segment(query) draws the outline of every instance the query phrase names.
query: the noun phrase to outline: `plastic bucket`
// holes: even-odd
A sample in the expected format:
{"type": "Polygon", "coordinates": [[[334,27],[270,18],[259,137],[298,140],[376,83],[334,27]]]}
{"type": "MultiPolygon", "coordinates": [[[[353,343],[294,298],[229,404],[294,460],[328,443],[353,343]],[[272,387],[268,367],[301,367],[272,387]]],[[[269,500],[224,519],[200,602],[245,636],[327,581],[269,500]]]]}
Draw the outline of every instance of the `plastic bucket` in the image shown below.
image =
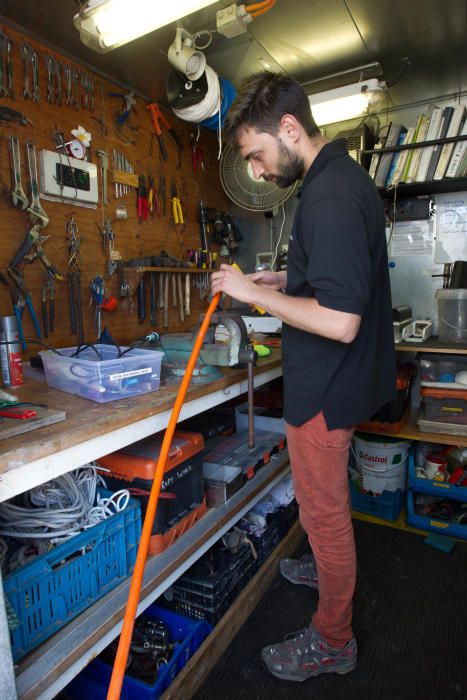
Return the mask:
{"type": "Polygon", "coordinates": [[[385,491],[396,491],[400,489],[405,492],[407,477],[407,460],[410,441],[381,436],[355,433],[353,437],[353,446],[352,451],[356,464],[356,469],[359,474],[361,488],[365,491],[369,491],[379,495],[385,491]]]}

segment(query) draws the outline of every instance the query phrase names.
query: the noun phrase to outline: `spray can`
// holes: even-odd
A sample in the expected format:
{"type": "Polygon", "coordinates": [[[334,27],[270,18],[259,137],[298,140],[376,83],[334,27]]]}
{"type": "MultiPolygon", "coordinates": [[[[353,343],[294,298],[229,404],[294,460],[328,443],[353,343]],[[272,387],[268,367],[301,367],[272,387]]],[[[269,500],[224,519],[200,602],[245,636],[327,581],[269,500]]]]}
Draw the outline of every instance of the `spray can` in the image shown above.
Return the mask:
{"type": "Polygon", "coordinates": [[[15,316],[8,316],[6,317],[0,317],[0,360],[3,384],[7,387],[15,387],[23,384],[23,375],[21,353],[17,322],[15,316]]]}

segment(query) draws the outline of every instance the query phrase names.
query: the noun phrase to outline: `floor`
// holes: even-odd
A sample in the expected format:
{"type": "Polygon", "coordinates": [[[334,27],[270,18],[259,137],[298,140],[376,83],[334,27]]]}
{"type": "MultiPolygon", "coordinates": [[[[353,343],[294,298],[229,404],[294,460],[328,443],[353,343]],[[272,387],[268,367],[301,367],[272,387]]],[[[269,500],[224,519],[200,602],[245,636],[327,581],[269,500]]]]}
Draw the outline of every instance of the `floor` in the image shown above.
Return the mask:
{"type": "MultiPolygon", "coordinates": [[[[355,671],[345,676],[324,675],[299,684],[278,681],[265,670],[259,658],[261,647],[281,640],[285,634],[303,627],[317,604],[317,593],[310,588],[292,585],[278,575],[267,593],[195,696],[194,700],[273,700],[277,699],[362,700],[445,700],[467,698],[467,543],[458,542],[449,555],[425,544],[422,536],[361,521],[354,521],[358,558],[358,578],[354,604],[354,632],[359,648],[359,663],[355,671]]],[[[300,555],[309,549],[304,539],[296,553],[300,555]]]]}

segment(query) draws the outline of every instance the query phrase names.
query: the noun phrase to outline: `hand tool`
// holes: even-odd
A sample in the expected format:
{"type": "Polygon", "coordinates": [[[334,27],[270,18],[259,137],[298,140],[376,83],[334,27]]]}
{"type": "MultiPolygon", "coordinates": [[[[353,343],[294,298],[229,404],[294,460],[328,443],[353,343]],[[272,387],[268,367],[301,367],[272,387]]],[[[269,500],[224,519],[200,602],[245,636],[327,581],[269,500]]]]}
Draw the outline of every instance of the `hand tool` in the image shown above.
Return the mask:
{"type": "Polygon", "coordinates": [[[46,268],[50,276],[61,281],[63,277],[58,271],[48,258],[42,247],[42,243],[49,238],[40,234],[41,229],[39,225],[34,225],[27,233],[19,249],[10,262],[10,267],[17,269],[23,262],[32,263],[38,257],[46,268]]]}
{"type": "Polygon", "coordinates": [[[166,118],[162,113],[158,104],[156,103],[152,103],[146,106],[150,110],[153,127],[157,137],[161,155],[164,161],[168,160],[167,152],[162,134],[161,125],[168,130],[168,131],[178,148],[179,161],[178,168],[181,164],[181,153],[183,149],[183,145],[179,137],[166,118]]]}
{"type": "Polygon", "coordinates": [[[190,305],[190,291],[191,293],[190,284],[190,275],[189,273],[185,273],[185,298],[184,302],[185,308],[185,316],[190,316],[191,312],[190,305]]]}
{"type": "Polygon", "coordinates": [[[173,181],[171,184],[172,210],[173,219],[175,224],[184,224],[183,213],[180,200],[177,193],[177,189],[175,184],[173,181]]]}
{"type": "Polygon", "coordinates": [[[138,180],[138,187],[137,204],[138,218],[140,223],[147,220],[148,216],[148,193],[146,183],[146,177],[143,175],[139,175],[138,180]]]}
{"type": "Polygon", "coordinates": [[[164,297],[163,320],[163,326],[167,328],[169,326],[169,322],[168,318],[169,314],[169,281],[170,273],[163,273],[164,277],[164,297]]]}
{"type": "Polygon", "coordinates": [[[181,274],[177,272],[176,277],[177,288],[178,300],[178,305],[180,321],[183,323],[185,319],[184,306],[184,295],[182,289],[182,281],[181,274]]]}
{"type": "Polygon", "coordinates": [[[95,327],[97,331],[97,341],[100,338],[102,325],[102,306],[105,290],[103,278],[98,275],[97,274],[90,284],[91,292],[90,305],[95,304],[95,327]]]}
{"type": "Polygon", "coordinates": [[[100,160],[100,173],[102,193],[102,200],[104,205],[108,205],[107,183],[108,163],[108,152],[101,150],[97,150],[96,153],[100,160]]]}
{"type": "Polygon", "coordinates": [[[151,325],[155,327],[156,321],[156,297],[157,279],[157,275],[155,272],[151,272],[150,275],[150,317],[151,325]]]}
{"type": "Polygon", "coordinates": [[[0,107],[0,121],[4,121],[19,124],[24,126],[28,125],[32,125],[32,122],[22,113],[18,111],[2,105],[0,107]]]}
{"type": "Polygon", "coordinates": [[[40,95],[39,72],[39,56],[37,50],[33,50],[31,55],[32,77],[33,87],[33,91],[32,98],[35,103],[40,103],[40,95]]]}
{"type": "Polygon", "coordinates": [[[21,52],[23,72],[23,87],[22,94],[23,98],[28,99],[33,99],[33,93],[31,92],[30,81],[30,75],[29,66],[31,61],[32,53],[32,49],[30,45],[24,42],[21,47],[21,52]]]}
{"type": "Polygon", "coordinates": [[[189,135],[192,143],[192,166],[193,174],[197,174],[199,166],[204,173],[204,169],[205,170],[203,154],[202,150],[198,147],[199,135],[199,130],[197,135],[193,132],[189,135]]]}
{"type": "Polygon", "coordinates": [[[12,188],[11,195],[14,206],[23,210],[28,207],[29,203],[22,186],[21,177],[21,164],[19,140],[17,136],[10,136],[8,140],[9,144],[10,159],[12,179],[12,188]]]}
{"type": "Polygon", "coordinates": [[[136,290],[137,294],[137,299],[138,319],[142,321],[146,318],[145,295],[145,291],[144,278],[142,278],[138,285],[136,290]]]}
{"type": "Polygon", "coordinates": [[[122,126],[127,120],[130,115],[132,107],[136,104],[136,100],[134,97],[136,91],[131,91],[127,93],[121,93],[109,92],[107,96],[114,97],[119,97],[123,98],[122,111],[116,117],[115,121],[118,126],[122,126]]]}
{"type": "Polygon", "coordinates": [[[31,220],[33,224],[38,224],[42,227],[46,227],[49,223],[49,219],[40,202],[39,195],[38,182],[37,167],[35,147],[31,141],[27,141],[26,143],[28,162],[31,193],[31,203],[27,210],[30,214],[31,220]]]}
{"type": "Polygon", "coordinates": [[[9,48],[12,43],[10,38],[2,31],[0,31],[0,97],[7,96],[13,97],[10,90],[9,70],[11,59],[11,48],[9,48]]]}
{"type": "Polygon", "coordinates": [[[65,103],[68,105],[73,105],[72,84],[72,66],[69,64],[64,65],[65,87],[66,94],[65,95],[65,103]]]}
{"type": "Polygon", "coordinates": [[[43,334],[46,339],[48,337],[49,329],[52,334],[54,331],[55,307],[55,287],[53,279],[47,276],[45,284],[41,287],[41,308],[42,312],[43,334]],[[49,314],[47,310],[47,297],[50,296],[49,307],[49,314]]]}
{"type": "Polygon", "coordinates": [[[24,278],[20,272],[16,269],[9,267],[8,274],[12,282],[12,295],[13,307],[17,322],[18,328],[18,332],[22,345],[23,349],[26,349],[25,336],[23,330],[22,322],[24,306],[27,306],[38,338],[42,338],[40,327],[32,302],[30,293],[25,283],[24,278]]]}
{"type": "Polygon", "coordinates": [[[71,330],[72,334],[78,333],[78,340],[79,344],[82,344],[84,340],[81,295],[81,274],[77,269],[76,271],[67,273],[68,289],[71,330]]]}
{"type": "Polygon", "coordinates": [[[81,242],[78,225],[76,223],[72,214],[70,214],[65,225],[65,234],[69,256],[67,263],[71,268],[79,269],[80,251],[81,242]]]}
{"type": "Polygon", "coordinates": [[[22,409],[18,410],[12,409],[0,409],[0,416],[9,418],[14,419],[25,419],[33,417],[37,415],[37,411],[30,409],[22,409]]]}

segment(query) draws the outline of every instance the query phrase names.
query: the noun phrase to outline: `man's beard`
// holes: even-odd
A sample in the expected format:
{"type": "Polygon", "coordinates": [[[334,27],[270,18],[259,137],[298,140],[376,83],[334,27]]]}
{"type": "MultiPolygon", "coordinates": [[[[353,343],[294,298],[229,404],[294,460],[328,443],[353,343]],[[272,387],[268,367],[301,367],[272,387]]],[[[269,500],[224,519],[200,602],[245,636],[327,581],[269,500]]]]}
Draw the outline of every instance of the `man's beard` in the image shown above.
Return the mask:
{"type": "Polygon", "coordinates": [[[287,148],[287,147],[280,138],[277,139],[278,147],[278,154],[277,173],[274,177],[274,180],[280,188],[286,188],[290,186],[302,177],[304,173],[304,160],[292,151],[287,148]]]}

